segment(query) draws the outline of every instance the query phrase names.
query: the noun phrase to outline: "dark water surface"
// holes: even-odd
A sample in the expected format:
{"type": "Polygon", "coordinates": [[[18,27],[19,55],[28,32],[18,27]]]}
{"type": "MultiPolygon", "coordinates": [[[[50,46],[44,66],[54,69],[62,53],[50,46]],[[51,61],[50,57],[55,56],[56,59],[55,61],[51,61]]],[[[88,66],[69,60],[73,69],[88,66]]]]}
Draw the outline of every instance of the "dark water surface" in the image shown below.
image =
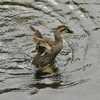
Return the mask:
{"type": "MultiPolygon", "coordinates": [[[[57,100],[55,99],[62,100],[99,100],[100,98],[99,94],[100,92],[100,83],[99,85],[100,79],[100,52],[99,54],[100,48],[100,0],[17,0],[0,0],[0,100],[34,100],[57,100]],[[59,87],[47,86],[37,87],[33,85],[34,81],[32,80],[33,76],[32,71],[33,73],[33,65],[31,65],[32,58],[35,54],[31,52],[35,46],[32,41],[32,32],[29,27],[33,21],[41,21],[49,30],[61,24],[66,24],[69,30],[64,35],[64,47],[56,59],[56,63],[60,70],[63,76],[63,81],[66,82],[66,86],[59,87]]],[[[52,34],[47,34],[43,34],[52,38],[52,34]]]]}

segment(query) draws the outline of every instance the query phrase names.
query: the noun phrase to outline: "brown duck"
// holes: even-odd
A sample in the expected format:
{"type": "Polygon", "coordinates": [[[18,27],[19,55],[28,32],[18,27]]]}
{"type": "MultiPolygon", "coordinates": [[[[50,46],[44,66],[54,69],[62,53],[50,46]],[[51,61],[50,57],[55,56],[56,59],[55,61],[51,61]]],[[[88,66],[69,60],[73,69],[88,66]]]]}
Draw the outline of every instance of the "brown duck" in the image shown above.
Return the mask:
{"type": "Polygon", "coordinates": [[[43,75],[46,74],[51,74],[57,72],[58,72],[58,68],[54,66],[55,59],[59,52],[62,50],[63,46],[63,40],[62,35],[64,34],[62,34],[65,29],[65,26],[63,25],[62,25],[58,26],[58,27],[54,29],[54,36],[55,40],[53,41],[49,40],[51,39],[45,38],[44,38],[38,30],[34,28],[34,26],[29,27],[33,30],[34,34],[33,35],[33,42],[37,43],[36,44],[36,51],[37,53],[33,59],[32,64],[33,64],[37,67],[35,68],[38,68],[37,74],[39,75],[40,73],[40,75],[43,74],[43,75]]]}

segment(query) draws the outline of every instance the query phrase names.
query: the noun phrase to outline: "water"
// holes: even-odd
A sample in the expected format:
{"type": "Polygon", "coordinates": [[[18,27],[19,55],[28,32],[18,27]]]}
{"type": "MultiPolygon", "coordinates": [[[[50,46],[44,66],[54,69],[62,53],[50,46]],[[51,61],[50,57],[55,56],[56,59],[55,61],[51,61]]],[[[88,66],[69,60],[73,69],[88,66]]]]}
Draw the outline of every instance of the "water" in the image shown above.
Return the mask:
{"type": "MultiPolygon", "coordinates": [[[[78,0],[25,0],[17,1],[19,0],[0,0],[0,99],[3,100],[10,100],[25,99],[23,100],[42,99],[50,100],[48,97],[60,100],[62,99],[65,100],[67,98],[71,100],[90,100],[88,99],[94,100],[95,96],[99,100],[100,96],[99,95],[100,90],[99,89],[99,81],[100,83],[99,76],[100,70],[99,66],[100,58],[100,37],[99,32],[100,26],[99,28],[100,22],[100,2],[95,0],[88,1],[82,0],[80,1],[78,0]],[[31,65],[32,58],[35,54],[31,52],[35,47],[32,41],[32,32],[29,27],[33,21],[40,21],[50,29],[56,27],[62,23],[67,25],[69,30],[64,35],[64,48],[58,56],[56,60],[56,63],[60,70],[63,76],[63,80],[67,83],[66,86],[62,87],[55,88],[51,86],[38,87],[38,89],[33,85],[34,81],[32,80],[33,76],[32,71],[33,73],[33,65],[31,65]],[[57,97],[54,96],[57,95],[57,97]]],[[[52,37],[52,34],[43,34],[47,36],[52,37]]]]}

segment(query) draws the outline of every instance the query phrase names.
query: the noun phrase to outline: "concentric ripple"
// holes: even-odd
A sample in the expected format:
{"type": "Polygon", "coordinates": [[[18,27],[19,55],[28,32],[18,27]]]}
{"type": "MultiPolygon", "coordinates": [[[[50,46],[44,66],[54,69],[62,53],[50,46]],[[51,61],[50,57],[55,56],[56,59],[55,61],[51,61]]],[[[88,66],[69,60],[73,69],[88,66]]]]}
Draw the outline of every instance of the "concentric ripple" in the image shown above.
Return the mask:
{"type": "MultiPolygon", "coordinates": [[[[95,3],[95,2],[88,0],[86,2],[82,0],[83,1],[75,0],[19,0],[0,0],[0,94],[2,94],[10,92],[28,92],[34,88],[36,89],[34,85],[31,83],[33,83],[32,79],[33,75],[33,65],[31,65],[32,57],[34,56],[34,52],[32,55],[32,50],[33,50],[35,46],[32,41],[32,32],[29,27],[34,21],[41,21],[47,28],[52,30],[52,28],[56,27],[61,24],[65,24],[66,25],[68,29],[66,31],[64,35],[64,47],[63,49],[57,57],[56,61],[56,65],[58,66],[61,71],[63,78],[62,80],[67,84],[64,88],[63,86],[64,89],[70,87],[82,84],[94,79],[95,75],[97,78],[99,74],[99,60],[100,52],[99,54],[100,48],[100,35],[99,31],[100,27],[99,28],[100,22],[100,9],[96,9],[100,7],[100,2],[95,3]],[[95,10],[90,10],[93,8],[95,10]],[[97,6],[99,7],[94,7],[97,6]]],[[[51,38],[52,38],[52,34],[48,34],[44,33],[51,38]]],[[[45,89],[50,86],[44,86],[44,88],[37,88],[40,89],[45,89]]]]}

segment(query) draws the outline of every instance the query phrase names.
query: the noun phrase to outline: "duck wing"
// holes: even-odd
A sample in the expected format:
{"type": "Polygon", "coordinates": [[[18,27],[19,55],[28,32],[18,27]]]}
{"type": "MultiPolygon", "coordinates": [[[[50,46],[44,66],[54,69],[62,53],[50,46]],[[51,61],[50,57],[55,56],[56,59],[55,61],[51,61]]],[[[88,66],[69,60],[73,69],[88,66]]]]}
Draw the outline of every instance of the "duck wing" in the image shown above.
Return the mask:
{"type": "Polygon", "coordinates": [[[33,36],[33,42],[37,44],[40,44],[38,45],[46,48],[46,49],[51,50],[52,46],[51,48],[50,44],[47,42],[48,41],[43,38],[40,38],[34,35],[33,36]]]}
{"type": "Polygon", "coordinates": [[[36,36],[40,38],[43,38],[41,33],[35,28],[32,26],[30,26],[30,29],[34,32],[34,36],[36,36]]]}
{"type": "Polygon", "coordinates": [[[48,33],[49,30],[44,26],[39,23],[33,23],[30,27],[33,32],[34,32],[33,37],[33,42],[39,45],[40,46],[44,47],[49,50],[51,50],[54,45],[54,42],[47,38],[43,37],[41,33],[45,34],[43,33],[48,33]]]}

